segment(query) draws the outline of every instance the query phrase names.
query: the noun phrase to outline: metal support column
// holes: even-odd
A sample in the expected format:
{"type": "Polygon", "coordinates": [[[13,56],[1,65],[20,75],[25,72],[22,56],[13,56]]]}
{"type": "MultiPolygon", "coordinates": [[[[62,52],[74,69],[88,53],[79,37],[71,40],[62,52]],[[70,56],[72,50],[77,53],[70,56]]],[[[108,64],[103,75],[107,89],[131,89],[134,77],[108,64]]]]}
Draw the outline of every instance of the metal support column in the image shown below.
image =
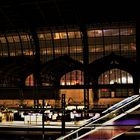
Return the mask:
{"type": "Polygon", "coordinates": [[[40,51],[39,40],[35,29],[33,28],[31,28],[30,32],[31,30],[32,41],[31,39],[32,43],[31,41],[33,47],[35,48],[35,60],[34,67],[35,67],[34,71],[35,69],[34,74],[34,89],[35,87],[34,93],[35,91],[34,96],[34,105],[38,107],[39,102],[38,99],[38,95],[40,91],[41,82],[40,69],[40,51]]]}
{"type": "Polygon", "coordinates": [[[134,94],[140,94],[139,92],[140,82],[140,60],[139,62],[140,58],[140,26],[139,28],[140,24],[140,19],[138,18],[136,22],[136,64],[137,66],[135,67],[138,67],[134,70],[136,71],[135,78],[136,76],[135,84],[133,81],[134,87],[134,94]]]}
{"type": "MultiPolygon", "coordinates": [[[[87,30],[86,25],[83,25],[82,23],[81,28],[82,37],[83,49],[83,55],[84,69],[84,104],[85,110],[87,113],[87,111],[89,108],[89,80],[88,71],[89,57],[88,43],[87,30]]],[[[85,114],[86,116],[86,112],[85,114]]]]}

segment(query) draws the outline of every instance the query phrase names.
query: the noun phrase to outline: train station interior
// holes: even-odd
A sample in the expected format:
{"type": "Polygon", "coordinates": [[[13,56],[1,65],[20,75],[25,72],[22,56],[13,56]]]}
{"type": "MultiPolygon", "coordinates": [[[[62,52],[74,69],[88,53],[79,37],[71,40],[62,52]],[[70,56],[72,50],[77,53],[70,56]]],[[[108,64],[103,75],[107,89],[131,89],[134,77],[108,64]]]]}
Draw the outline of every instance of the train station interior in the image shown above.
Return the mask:
{"type": "MultiPolygon", "coordinates": [[[[43,123],[43,129],[45,119],[46,123],[62,122],[62,134],[64,134],[65,121],[72,122],[76,114],[76,121],[85,124],[85,121],[99,114],[101,114],[110,107],[128,98],[139,94],[140,90],[140,26],[140,22],[135,3],[128,6],[124,4],[116,3],[115,7],[110,6],[106,3],[95,2],[96,6],[89,0],[78,1],[70,0],[10,0],[2,0],[0,3],[0,123],[18,121],[22,121],[26,124],[38,124],[43,123]]],[[[139,115],[139,108],[138,104],[139,98],[138,96],[131,105],[130,101],[129,110],[132,109],[131,113],[127,110],[128,106],[124,106],[124,110],[131,114],[130,116],[139,115]]],[[[139,133],[140,122],[134,125],[139,133]]],[[[102,120],[113,118],[107,116],[102,120]]],[[[117,110],[117,116],[122,114],[117,110]]],[[[0,131],[3,126],[0,124],[0,131]]],[[[133,137],[134,132],[131,136],[133,137]]]]}

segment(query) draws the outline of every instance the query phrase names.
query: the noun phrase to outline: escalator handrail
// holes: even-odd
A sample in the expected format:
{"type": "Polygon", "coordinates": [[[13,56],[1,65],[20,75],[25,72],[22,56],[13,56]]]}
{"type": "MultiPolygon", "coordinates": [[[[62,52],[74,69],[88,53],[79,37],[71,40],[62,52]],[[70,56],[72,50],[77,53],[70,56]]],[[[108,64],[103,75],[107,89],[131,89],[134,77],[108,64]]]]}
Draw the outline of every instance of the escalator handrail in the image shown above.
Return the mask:
{"type": "MultiPolygon", "coordinates": [[[[134,107],[128,110],[124,113],[120,114],[120,115],[115,117],[108,121],[110,121],[116,121],[117,119],[122,117],[137,109],[140,108],[140,104],[139,104],[134,107]]],[[[95,129],[93,130],[92,130],[80,136],[75,139],[72,140],[79,140],[79,139],[84,137],[88,135],[89,134],[94,133],[92,132],[96,130],[95,129]]],[[[107,122],[104,123],[105,127],[108,122],[107,120],[107,122]]]]}
{"type": "MultiPolygon", "coordinates": [[[[63,139],[67,138],[72,135],[85,128],[85,127],[90,125],[108,116],[109,114],[119,110],[120,109],[122,109],[124,107],[137,100],[140,99],[140,96],[136,96],[138,97],[134,98],[129,102],[127,102],[121,106],[120,106],[114,110],[110,112],[107,112],[107,114],[105,114],[102,116],[94,120],[93,121],[93,117],[87,120],[88,121],[90,121],[85,124],[81,126],[76,130],[72,131],[68,134],[64,136],[58,138],[57,140],[65,140],[63,139]]],[[[125,98],[124,100],[126,100],[125,98]]],[[[122,104],[122,101],[121,102],[122,104]]]]}

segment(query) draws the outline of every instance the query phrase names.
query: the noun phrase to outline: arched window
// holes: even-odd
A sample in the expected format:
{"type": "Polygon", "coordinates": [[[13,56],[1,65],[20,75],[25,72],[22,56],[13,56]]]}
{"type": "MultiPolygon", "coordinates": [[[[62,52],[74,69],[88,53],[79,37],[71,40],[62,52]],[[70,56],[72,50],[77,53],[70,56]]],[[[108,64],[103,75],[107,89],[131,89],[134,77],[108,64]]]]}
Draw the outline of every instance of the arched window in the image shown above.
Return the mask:
{"type": "Polygon", "coordinates": [[[34,86],[34,79],[33,74],[32,74],[28,76],[25,81],[25,86],[34,86]]]}
{"type": "MultiPolygon", "coordinates": [[[[101,84],[111,84],[109,85],[114,84],[133,84],[133,78],[131,74],[125,71],[115,68],[116,69],[111,69],[101,74],[98,80],[98,83],[101,84]]],[[[130,96],[133,94],[133,90],[132,88],[128,88],[120,87],[122,88],[117,87],[119,88],[103,88],[99,89],[99,93],[101,98],[105,98],[107,97],[109,98],[114,97],[112,98],[117,97],[125,97],[130,96]]]]}
{"type": "Polygon", "coordinates": [[[115,68],[116,69],[112,69],[107,71],[102,74],[101,75],[98,80],[98,83],[101,84],[112,84],[116,83],[121,84],[132,84],[133,83],[133,79],[132,75],[125,71],[115,68]]]}
{"type": "Polygon", "coordinates": [[[79,70],[75,70],[73,71],[66,73],[68,74],[63,75],[60,81],[60,85],[83,85],[84,81],[84,79],[83,72],[79,70]]]}

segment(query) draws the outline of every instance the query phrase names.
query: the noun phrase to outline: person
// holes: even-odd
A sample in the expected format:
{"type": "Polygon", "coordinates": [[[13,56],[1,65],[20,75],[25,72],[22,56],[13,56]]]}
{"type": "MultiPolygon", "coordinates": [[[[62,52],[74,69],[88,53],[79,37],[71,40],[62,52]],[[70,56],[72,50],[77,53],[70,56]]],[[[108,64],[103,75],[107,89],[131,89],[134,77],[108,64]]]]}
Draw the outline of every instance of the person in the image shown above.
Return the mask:
{"type": "Polygon", "coordinates": [[[75,120],[75,116],[72,110],[70,113],[70,118],[73,122],[75,120]]]}

